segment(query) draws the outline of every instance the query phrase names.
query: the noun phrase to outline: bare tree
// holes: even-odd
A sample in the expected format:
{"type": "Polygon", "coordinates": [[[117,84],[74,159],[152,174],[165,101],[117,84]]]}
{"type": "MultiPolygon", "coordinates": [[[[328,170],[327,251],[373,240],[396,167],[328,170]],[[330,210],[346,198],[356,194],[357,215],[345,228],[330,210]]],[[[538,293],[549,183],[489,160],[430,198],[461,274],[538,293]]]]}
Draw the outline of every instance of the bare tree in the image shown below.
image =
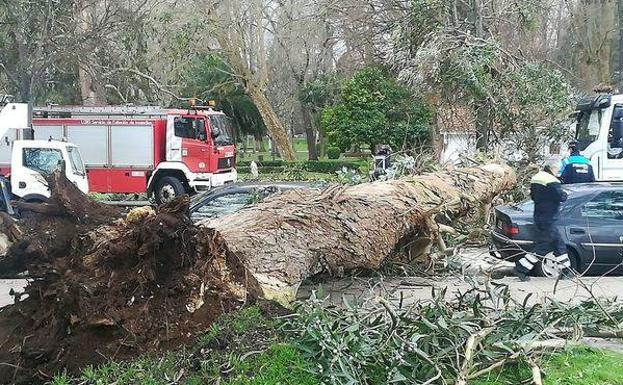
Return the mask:
{"type": "Polygon", "coordinates": [[[310,81],[316,80],[319,76],[332,73],[335,69],[335,54],[332,31],[332,27],[326,17],[326,10],[321,2],[305,0],[280,0],[273,18],[269,19],[271,32],[273,39],[269,60],[271,81],[270,93],[280,99],[296,120],[300,121],[306,135],[309,159],[318,160],[318,150],[316,144],[316,134],[318,130],[312,117],[312,112],[306,104],[301,102],[300,94],[310,81]]]}
{"type": "Polygon", "coordinates": [[[232,0],[221,2],[217,2],[209,4],[208,22],[218,46],[218,50],[228,63],[232,71],[231,75],[240,81],[248,95],[253,100],[261,114],[268,131],[275,143],[283,159],[290,161],[295,161],[295,154],[288,135],[275,111],[273,106],[267,95],[267,89],[269,81],[268,48],[272,39],[267,18],[274,10],[274,6],[269,2],[261,0],[232,0]]]}

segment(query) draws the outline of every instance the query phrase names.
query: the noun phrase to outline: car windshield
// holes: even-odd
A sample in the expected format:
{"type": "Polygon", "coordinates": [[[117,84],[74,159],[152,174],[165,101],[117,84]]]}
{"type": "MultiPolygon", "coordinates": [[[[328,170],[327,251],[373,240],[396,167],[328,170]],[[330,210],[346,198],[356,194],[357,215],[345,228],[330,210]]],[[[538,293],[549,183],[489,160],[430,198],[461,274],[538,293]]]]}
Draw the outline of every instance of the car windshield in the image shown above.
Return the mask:
{"type": "Polygon", "coordinates": [[[192,212],[191,217],[194,221],[205,219],[217,218],[234,213],[246,206],[253,205],[263,201],[266,197],[294,189],[307,187],[299,186],[264,185],[266,186],[247,186],[216,192],[208,192],[200,195],[191,201],[191,208],[192,212]]]}
{"type": "Polygon", "coordinates": [[[70,159],[72,170],[75,175],[79,175],[84,176],[85,174],[85,170],[81,155],[77,147],[73,146],[67,146],[67,150],[70,159]]]}
{"type": "Polygon", "coordinates": [[[252,191],[247,192],[241,192],[219,196],[199,207],[196,211],[192,213],[192,219],[196,220],[217,218],[234,213],[246,206],[261,201],[261,199],[258,199],[252,191]]]}
{"type": "Polygon", "coordinates": [[[210,115],[210,123],[212,129],[217,129],[218,135],[213,138],[214,142],[216,146],[226,146],[234,144],[231,138],[233,135],[232,126],[227,116],[219,114],[210,115]]]}

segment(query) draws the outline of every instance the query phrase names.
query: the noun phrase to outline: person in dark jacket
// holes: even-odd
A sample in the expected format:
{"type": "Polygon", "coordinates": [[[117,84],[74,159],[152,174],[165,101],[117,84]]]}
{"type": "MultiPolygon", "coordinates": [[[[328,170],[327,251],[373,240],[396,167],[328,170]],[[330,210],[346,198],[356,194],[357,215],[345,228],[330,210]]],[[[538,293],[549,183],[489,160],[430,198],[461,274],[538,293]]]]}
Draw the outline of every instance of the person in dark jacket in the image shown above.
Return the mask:
{"type": "Polygon", "coordinates": [[[580,154],[577,141],[572,141],[569,146],[570,150],[570,156],[564,159],[561,166],[560,179],[562,183],[566,184],[595,182],[595,179],[593,169],[590,160],[580,154]]]}
{"type": "Polygon", "coordinates": [[[520,280],[525,281],[529,280],[528,274],[533,270],[535,265],[546,258],[551,258],[548,254],[553,253],[553,258],[560,268],[565,276],[571,275],[570,262],[567,253],[566,246],[556,226],[560,204],[567,199],[567,195],[562,189],[560,181],[556,176],[559,170],[559,161],[551,158],[542,170],[532,177],[530,187],[530,194],[534,204],[533,220],[537,231],[537,238],[535,242],[535,247],[532,253],[527,253],[515,263],[515,274],[520,280]]]}

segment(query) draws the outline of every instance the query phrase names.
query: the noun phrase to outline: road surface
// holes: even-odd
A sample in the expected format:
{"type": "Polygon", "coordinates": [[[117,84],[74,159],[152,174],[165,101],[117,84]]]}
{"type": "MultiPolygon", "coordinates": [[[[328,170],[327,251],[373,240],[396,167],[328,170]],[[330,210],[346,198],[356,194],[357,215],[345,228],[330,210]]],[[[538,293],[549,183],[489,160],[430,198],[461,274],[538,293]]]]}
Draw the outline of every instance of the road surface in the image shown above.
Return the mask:
{"type": "MultiPolygon", "coordinates": [[[[401,298],[404,304],[432,299],[432,288],[438,291],[445,288],[447,292],[446,298],[453,298],[456,293],[468,291],[472,287],[466,280],[457,277],[433,278],[411,277],[401,278],[393,277],[382,279],[365,279],[349,278],[331,281],[320,284],[302,286],[299,292],[299,299],[309,298],[314,290],[319,298],[327,298],[330,302],[338,305],[343,302],[343,298],[350,301],[383,295],[387,298],[397,300],[401,298]]],[[[489,282],[508,285],[512,297],[516,300],[522,302],[528,294],[533,294],[527,304],[541,302],[547,298],[555,298],[560,301],[577,303],[591,298],[591,294],[599,298],[623,298],[623,277],[583,277],[581,281],[571,280],[559,281],[556,287],[553,279],[533,277],[529,282],[522,282],[514,277],[507,277],[493,280],[489,282]]],[[[473,277],[481,282],[485,282],[485,277],[473,277]]]]}

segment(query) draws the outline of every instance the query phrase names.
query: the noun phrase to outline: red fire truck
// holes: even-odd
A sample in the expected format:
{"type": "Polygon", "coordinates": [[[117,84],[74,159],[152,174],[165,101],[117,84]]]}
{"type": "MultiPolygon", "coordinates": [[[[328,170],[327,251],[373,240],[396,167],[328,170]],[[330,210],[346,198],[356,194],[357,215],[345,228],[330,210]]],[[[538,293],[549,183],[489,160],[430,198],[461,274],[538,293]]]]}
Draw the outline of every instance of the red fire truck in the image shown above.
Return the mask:
{"type": "MultiPolygon", "coordinates": [[[[230,123],[226,115],[209,107],[193,107],[189,109],[166,109],[150,106],[99,107],[65,106],[34,107],[32,121],[33,139],[46,140],[67,140],[80,148],[87,170],[90,192],[111,193],[147,193],[154,196],[158,203],[165,202],[185,193],[190,194],[237,180],[235,165],[235,148],[230,135],[230,123]]],[[[20,139],[18,130],[13,139],[20,139]]]]}

